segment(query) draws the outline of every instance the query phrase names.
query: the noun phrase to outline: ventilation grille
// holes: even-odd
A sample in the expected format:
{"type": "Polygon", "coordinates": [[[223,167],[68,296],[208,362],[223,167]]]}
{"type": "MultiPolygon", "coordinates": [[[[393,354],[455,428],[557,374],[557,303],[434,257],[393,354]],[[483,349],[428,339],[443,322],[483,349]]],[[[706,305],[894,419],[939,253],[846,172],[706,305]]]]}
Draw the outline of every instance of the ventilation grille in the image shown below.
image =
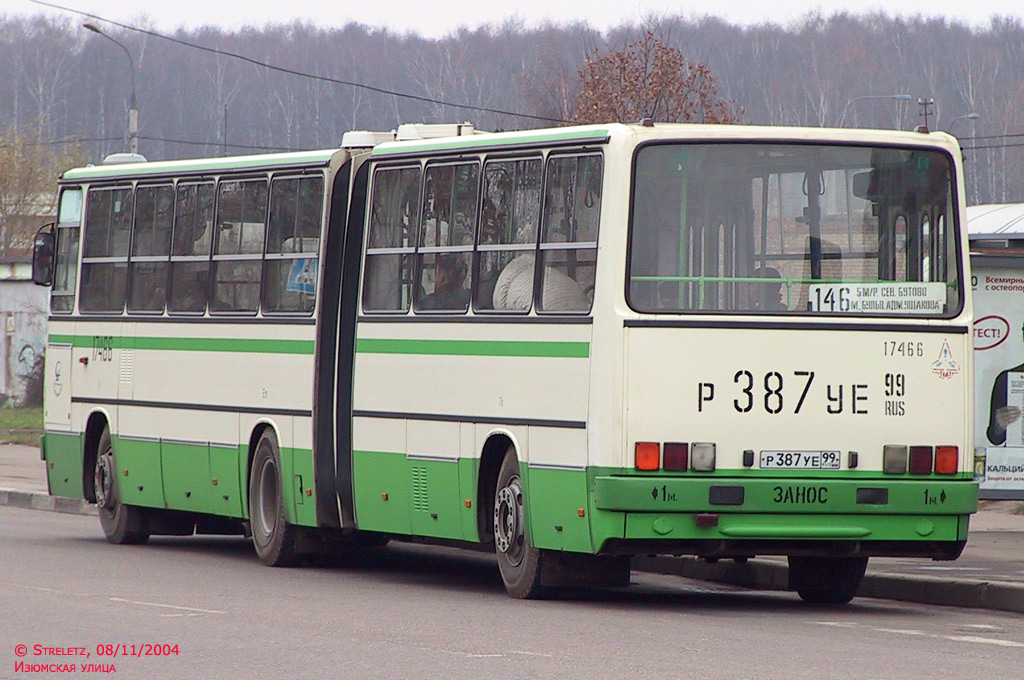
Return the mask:
{"type": "Polygon", "coordinates": [[[414,466],[412,469],[412,506],[414,511],[421,512],[428,512],[428,495],[427,472],[426,468],[421,466],[414,466]]]}
{"type": "Polygon", "coordinates": [[[123,349],[120,351],[119,372],[119,380],[120,384],[131,384],[133,379],[134,350],[130,349],[123,349]]]}

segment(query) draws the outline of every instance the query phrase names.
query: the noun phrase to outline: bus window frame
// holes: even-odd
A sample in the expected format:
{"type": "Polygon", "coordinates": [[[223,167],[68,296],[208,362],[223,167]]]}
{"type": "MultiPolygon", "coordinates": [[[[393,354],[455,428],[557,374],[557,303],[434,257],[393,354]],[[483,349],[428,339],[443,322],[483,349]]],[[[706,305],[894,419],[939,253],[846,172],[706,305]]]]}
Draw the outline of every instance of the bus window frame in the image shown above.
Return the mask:
{"type": "MultiPolygon", "coordinates": [[[[506,153],[482,154],[479,197],[480,203],[477,214],[477,220],[471,276],[471,309],[474,314],[487,315],[506,315],[527,316],[536,310],[536,271],[534,275],[530,295],[530,305],[524,309],[494,309],[493,304],[493,288],[491,289],[492,307],[477,306],[477,294],[481,281],[480,274],[482,257],[486,253],[518,253],[496,272],[495,283],[503,268],[522,254],[532,254],[534,258],[534,270],[536,266],[541,228],[543,220],[545,194],[544,189],[547,155],[539,151],[514,154],[506,153]],[[483,214],[484,202],[487,198],[485,190],[487,183],[487,168],[490,163],[528,163],[535,161],[538,165],[538,209],[533,236],[530,242],[485,244],[481,243],[483,232],[483,214]]],[[[514,187],[510,198],[515,199],[514,187]]]]}
{"type": "MultiPolygon", "coordinates": [[[[606,170],[607,165],[604,150],[600,148],[592,148],[550,150],[545,156],[542,179],[542,196],[540,220],[538,227],[534,274],[533,309],[537,315],[554,317],[565,316],[591,316],[595,302],[593,298],[598,280],[598,258],[600,235],[602,227],[602,212],[605,192],[606,170]],[[600,185],[601,191],[596,219],[597,225],[596,241],[545,241],[545,231],[547,210],[549,171],[551,164],[561,159],[572,158],[577,162],[577,174],[579,161],[586,157],[597,157],[600,161],[600,185]],[[575,251],[593,251],[594,287],[590,292],[587,309],[566,310],[544,309],[543,301],[546,263],[545,264],[544,252],[575,251]]],[[[569,277],[586,293],[586,288],[573,277],[569,277]]]]}
{"type": "Polygon", "coordinates": [[[323,169],[315,172],[299,172],[289,171],[271,174],[269,181],[267,215],[260,292],[259,314],[264,317],[271,318],[281,317],[292,318],[300,317],[307,318],[314,315],[320,300],[322,270],[320,258],[325,238],[325,224],[329,217],[329,202],[330,193],[327,174],[323,169]],[[318,223],[317,247],[315,251],[296,253],[269,253],[274,189],[274,185],[276,181],[301,180],[318,177],[321,185],[320,208],[320,217],[318,223]],[[267,264],[284,261],[314,258],[317,264],[316,280],[313,295],[313,305],[309,311],[270,311],[266,310],[267,290],[267,264]]]}
{"type": "Polygon", "coordinates": [[[109,183],[100,183],[88,186],[83,204],[82,221],[79,246],[81,255],[78,277],[77,307],[81,314],[92,316],[123,316],[126,312],[127,300],[129,259],[134,217],[135,187],[136,181],[129,179],[120,179],[109,183]],[[86,256],[86,240],[88,235],[90,206],[94,192],[110,192],[127,190],[132,202],[131,210],[128,221],[128,238],[124,256],[86,256]],[[125,268],[123,288],[120,309],[86,309],[82,305],[85,287],[85,267],[92,264],[102,265],[107,264],[116,265],[123,264],[125,268]]]}
{"type": "Polygon", "coordinates": [[[175,211],[172,223],[168,278],[169,283],[165,311],[168,316],[195,318],[204,316],[209,313],[212,280],[210,263],[213,247],[213,230],[216,224],[217,192],[218,178],[213,177],[180,178],[174,182],[175,190],[175,211]],[[178,216],[179,190],[183,187],[201,187],[203,186],[212,187],[211,233],[207,250],[205,255],[175,255],[174,239],[177,234],[178,216]],[[176,263],[190,264],[200,262],[207,262],[207,279],[204,292],[204,305],[202,310],[190,311],[176,310],[171,308],[171,303],[174,298],[174,289],[178,281],[174,274],[174,267],[176,263]]]}
{"type": "MultiPolygon", "coordinates": [[[[945,282],[947,286],[955,281],[957,288],[957,304],[940,315],[890,314],[859,314],[793,309],[781,314],[773,314],[777,320],[842,319],[890,320],[952,320],[962,315],[966,302],[966,288],[963,249],[963,228],[956,206],[960,205],[958,165],[949,150],[941,146],[926,144],[876,143],[835,140],[817,140],[776,138],[736,139],[711,137],[704,139],[658,139],[641,142],[634,147],[630,163],[625,271],[622,290],[625,303],[633,312],[646,315],[693,316],[700,315],[742,317],[747,318],[764,314],[764,311],[695,309],[657,310],[643,310],[634,305],[630,297],[633,244],[636,202],[637,162],[642,151],[653,146],[675,145],[712,146],[753,145],[774,146],[844,147],[931,152],[943,156],[949,171],[947,205],[953,210],[935,213],[944,217],[944,231],[954,231],[949,238],[955,249],[953,256],[956,260],[955,278],[945,282]]],[[[947,262],[950,256],[948,248],[944,254],[947,262]]]]}
{"type": "MultiPolygon", "coordinates": [[[[262,280],[266,251],[270,204],[270,172],[252,174],[248,173],[241,175],[221,175],[217,178],[214,203],[213,233],[211,235],[211,248],[207,302],[207,313],[213,317],[255,317],[260,315],[262,303],[262,280]],[[223,185],[231,183],[262,183],[266,191],[263,209],[262,235],[259,253],[221,253],[219,249],[221,224],[221,198],[223,185]],[[217,264],[222,262],[235,263],[256,262],[259,279],[256,283],[256,304],[252,310],[224,309],[215,309],[214,304],[217,286],[216,274],[217,264]]],[[[239,241],[239,250],[241,250],[243,231],[240,226],[239,241]]]]}
{"type": "Polygon", "coordinates": [[[379,256],[394,255],[412,257],[413,280],[409,283],[414,289],[416,276],[416,247],[419,236],[424,164],[422,159],[409,160],[404,159],[396,162],[371,162],[367,194],[367,203],[364,216],[363,235],[360,254],[359,310],[361,314],[377,317],[401,318],[413,315],[413,300],[415,291],[410,289],[407,307],[392,309],[367,309],[366,303],[368,260],[371,256],[379,256]],[[380,174],[388,171],[401,172],[405,170],[415,170],[418,174],[416,182],[417,189],[414,232],[409,240],[409,245],[372,248],[370,242],[373,235],[374,198],[380,174]]]}
{"type": "MultiPolygon", "coordinates": [[[[482,203],[482,183],[484,155],[477,155],[430,159],[423,163],[420,176],[419,213],[414,249],[414,275],[411,308],[414,315],[441,316],[460,316],[467,315],[473,307],[473,295],[475,284],[473,266],[479,229],[482,203]],[[448,167],[457,168],[465,166],[476,168],[474,214],[470,231],[471,243],[458,245],[443,245],[423,246],[421,242],[425,230],[426,192],[427,175],[434,169],[448,167]],[[446,309],[434,309],[421,307],[422,302],[429,294],[421,293],[425,257],[433,256],[436,280],[437,259],[442,256],[457,256],[469,252],[467,270],[463,278],[469,277],[468,298],[466,308],[446,309]]],[[[453,237],[454,228],[452,224],[455,208],[457,174],[453,172],[449,211],[449,238],[453,237]]]]}
{"type": "Polygon", "coordinates": [[[59,193],[57,221],[54,227],[55,244],[54,253],[54,268],[50,292],[49,313],[59,315],[70,315],[76,312],[80,271],[81,267],[80,262],[85,212],[85,202],[88,185],[77,184],[62,186],[59,193]],[[79,192],[78,220],[61,222],[61,208],[66,194],[79,192]],[[75,239],[74,252],[62,260],[60,256],[62,243],[68,235],[61,232],[74,232],[75,239]],[[57,290],[57,282],[62,263],[67,271],[63,281],[70,287],[57,290]],[[56,309],[53,302],[57,298],[69,300],[71,304],[66,308],[56,309]]]}
{"type": "Polygon", "coordinates": [[[162,179],[151,182],[137,182],[134,188],[133,209],[129,247],[125,308],[125,313],[129,315],[154,316],[162,316],[167,312],[170,289],[170,274],[171,270],[170,261],[172,246],[174,219],[177,202],[177,183],[170,179],[162,179]],[[138,211],[138,192],[143,189],[158,189],[162,187],[169,187],[172,193],[171,198],[170,224],[167,233],[167,246],[165,255],[135,255],[138,211]],[[160,310],[147,310],[133,309],[131,305],[134,279],[134,267],[136,263],[140,264],[155,263],[163,263],[167,266],[164,275],[164,299],[160,310]]]}

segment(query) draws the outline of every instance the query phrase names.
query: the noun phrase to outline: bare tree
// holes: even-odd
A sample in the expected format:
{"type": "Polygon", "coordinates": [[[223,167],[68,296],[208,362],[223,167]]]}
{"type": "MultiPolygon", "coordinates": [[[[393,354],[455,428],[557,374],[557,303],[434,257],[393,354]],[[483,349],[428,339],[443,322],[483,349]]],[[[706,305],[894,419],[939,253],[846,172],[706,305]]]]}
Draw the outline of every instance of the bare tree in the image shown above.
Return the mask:
{"type": "Polygon", "coordinates": [[[711,71],[703,64],[690,64],[679,50],[667,46],[651,30],[645,30],[641,39],[620,50],[602,55],[590,54],[580,75],[581,85],[574,122],[591,123],[614,121],[638,121],[645,118],[667,122],[682,122],[730,123],[737,121],[742,112],[737,113],[733,104],[720,98],[711,71]]]}

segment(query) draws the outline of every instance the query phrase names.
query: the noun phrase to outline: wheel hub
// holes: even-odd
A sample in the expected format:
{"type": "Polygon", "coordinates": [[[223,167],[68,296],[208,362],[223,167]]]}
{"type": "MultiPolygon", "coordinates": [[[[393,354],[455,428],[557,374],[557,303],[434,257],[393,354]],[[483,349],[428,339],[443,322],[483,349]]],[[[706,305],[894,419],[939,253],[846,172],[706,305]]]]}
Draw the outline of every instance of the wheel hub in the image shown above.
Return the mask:
{"type": "Polygon", "coordinates": [[[498,491],[495,501],[494,522],[495,545],[499,552],[505,554],[512,564],[518,564],[522,557],[524,540],[522,492],[517,479],[513,479],[504,487],[498,491]]]}
{"type": "Polygon", "coordinates": [[[109,452],[105,452],[98,457],[95,470],[95,487],[97,502],[98,506],[105,509],[112,509],[114,505],[113,480],[114,475],[112,457],[109,452]]]}

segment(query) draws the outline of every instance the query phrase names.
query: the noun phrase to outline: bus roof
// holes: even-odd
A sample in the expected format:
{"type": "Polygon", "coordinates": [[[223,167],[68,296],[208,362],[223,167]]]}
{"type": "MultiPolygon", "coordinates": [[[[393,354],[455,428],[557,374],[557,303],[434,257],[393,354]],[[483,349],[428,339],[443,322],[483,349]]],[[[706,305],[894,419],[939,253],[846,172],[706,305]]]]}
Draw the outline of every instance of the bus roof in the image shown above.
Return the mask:
{"type": "Polygon", "coordinates": [[[1024,237],[1024,203],[1014,204],[987,204],[966,207],[968,234],[972,240],[983,240],[994,237],[1003,237],[1020,238],[1024,237]]]}
{"type": "Polygon", "coordinates": [[[102,165],[92,165],[68,170],[61,177],[62,181],[90,181],[112,179],[132,179],[166,175],[195,174],[214,173],[233,170],[261,170],[297,166],[319,167],[327,165],[339,150],[335,149],[283,153],[165,161],[143,162],[102,165]]]}
{"type": "Polygon", "coordinates": [[[606,125],[598,126],[580,126],[560,128],[524,130],[514,132],[482,133],[464,136],[389,142],[378,145],[371,151],[374,158],[430,152],[446,152],[462,150],[525,146],[570,143],[574,144],[587,143],[601,143],[608,140],[611,126],[606,125]]]}
{"type": "Polygon", "coordinates": [[[606,124],[479,134],[467,136],[421,140],[386,142],[373,147],[372,157],[378,159],[410,155],[480,150],[484,151],[498,147],[512,148],[572,144],[595,144],[606,143],[614,137],[632,136],[636,141],[676,139],[689,142],[742,140],[746,141],[763,140],[767,142],[834,142],[854,144],[910,145],[937,146],[952,151],[958,147],[955,138],[941,132],[928,133],[912,131],[840,128],[757,126],[681,123],[632,124],[610,123],[606,124]]]}

